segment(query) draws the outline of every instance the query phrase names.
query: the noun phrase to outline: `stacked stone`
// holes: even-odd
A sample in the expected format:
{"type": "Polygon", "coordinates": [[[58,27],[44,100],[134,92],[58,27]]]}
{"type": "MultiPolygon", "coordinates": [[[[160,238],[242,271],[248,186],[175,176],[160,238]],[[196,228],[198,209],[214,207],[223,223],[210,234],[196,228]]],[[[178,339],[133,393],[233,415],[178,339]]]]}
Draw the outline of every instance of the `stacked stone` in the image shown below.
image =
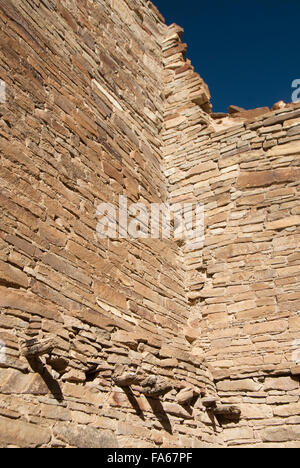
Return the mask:
{"type": "MultiPolygon", "coordinates": [[[[168,120],[164,128],[166,171],[169,182],[169,197],[172,202],[184,202],[203,203],[205,208],[205,243],[189,252],[183,245],[186,281],[190,311],[188,335],[193,337],[194,352],[204,353],[217,383],[218,395],[226,405],[237,404],[241,410],[241,421],[229,423],[223,433],[226,446],[275,446],[290,447],[299,446],[299,367],[295,362],[300,331],[299,324],[299,198],[300,104],[281,105],[272,112],[265,109],[242,112],[234,116],[206,116],[206,122],[198,123],[197,128],[185,118],[172,130],[167,128],[168,120]]],[[[188,93],[178,96],[177,110],[185,107],[188,93]]],[[[167,86],[177,85],[174,73],[167,86]]]]}
{"type": "Polygon", "coordinates": [[[4,447],[144,447],[299,446],[299,302],[299,203],[300,105],[275,105],[273,113],[265,109],[250,111],[234,109],[235,115],[212,115],[208,88],[185,57],[186,46],[181,42],[182,29],[176,25],[167,26],[153,4],[139,0],[45,0],[34,2],[15,0],[9,3],[0,0],[1,79],[6,82],[6,102],[0,105],[1,192],[0,273],[0,445],[4,447]],[[102,202],[118,204],[119,195],[127,195],[129,203],[203,203],[205,207],[205,241],[192,246],[169,239],[100,239],[97,235],[97,206],[102,202]]]}
{"type": "MultiPolygon", "coordinates": [[[[222,443],[220,427],[215,431],[202,403],[203,394],[216,396],[216,389],[202,356],[195,354],[184,330],[188,316],[181,252],[176,243],[170,240],[99,239],[97,235],[97,206],[102,202],[118,204],[119,195],[127,195],[129,202],[165,202],[168,198],[166,178],[163,169],[162,136],[161,132],[164,120],[163,43],[169,31],[153,4],[138,0],[66,1],[50,0],[38,2],[14,0],[8,4],[0,0],[1,78],[6,82],[7,100],[0,108],[1,187],[0,276],[0,340],[5,346],[0,365],[0,445],[6,447],[109,447],[118,445],[122,447],[188,447],[222,443]],[[144,385],[133,384],[123,388],[115,375],[120,366],[126,374],[142,374],[144,385]],[[172,389],[160,396],[154,395],[157,389],[172,389]],[[153,375],[160,379],[153,385],[153,375]]],[[[201,80],[194,75],[193,82],[201,80]]]]}

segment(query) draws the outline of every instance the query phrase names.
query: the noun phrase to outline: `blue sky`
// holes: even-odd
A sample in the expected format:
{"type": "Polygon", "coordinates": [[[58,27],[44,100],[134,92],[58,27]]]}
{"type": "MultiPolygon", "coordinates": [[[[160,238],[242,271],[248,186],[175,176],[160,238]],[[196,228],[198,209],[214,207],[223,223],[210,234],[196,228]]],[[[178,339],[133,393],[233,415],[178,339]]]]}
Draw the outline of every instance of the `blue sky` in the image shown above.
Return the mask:
{"type": "Polygon", "coordinates": [[[187,57],[191,59],[195,69],[208,84],[212,95],[213,112],[227,111],[228,106],[232,104],[249,109],[264,106],[271,106],[280,99],[290,103],[292,91],[291,84],[293,80],[300,79],[300,0],[169,0],[152,0],[165,17],[167,24],[176,23],[186,29],[182,40],[188,44],[187,57]]]}

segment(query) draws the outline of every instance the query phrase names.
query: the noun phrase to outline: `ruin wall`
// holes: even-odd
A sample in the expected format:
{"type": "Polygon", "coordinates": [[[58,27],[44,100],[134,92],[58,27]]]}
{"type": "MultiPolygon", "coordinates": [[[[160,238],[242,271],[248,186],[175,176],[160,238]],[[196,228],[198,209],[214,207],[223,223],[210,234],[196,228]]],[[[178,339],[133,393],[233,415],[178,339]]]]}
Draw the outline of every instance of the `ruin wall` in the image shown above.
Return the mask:
{"type": "Polygon", "coordinates": [[[299,368],[295,359],[299,337],[299,141],[300,105],[291,105],[268,114],[212,118],[209,89],[185,57],[186,45],[181,42],[182,29],[175,24],[168,27],[152,3],[139,0],[11,0],[0,0],[0,79],[6,83],[6,101],[0,105],[1,204],[0,249],[0,445],[6,447],[164,447],[299,446],[299,368]],[[97,206],[102,202],[118,205],[120,195],[128,197],[128,203],[203,203],[205,211],[205,240],[192,248],[173,239],[99,239],[97,206]]]}
{"type": "MultiPolygon", "coordinates": [[[[253,447],[299,447],[300,422],[299,415],[299,345],[300,325],[299,310],[300,218],[299,198],[300,162],[300,104],[279,105],[277,110],[260,109],[224,116],[210,115],[208,119],[196,105],[199,101],[192,99],[187,103],[187,93],[178,96],[177,89],[191,89],[194,79],[191,65],[187,61],[185,70],[166,72],[170,93],[165,106],[168,126],[164,135],[164,149],[165,169],[168,180],[169,197],[172,203],[203,203],[205,214],[204,243],[191,249],[183,245],[185,274],[190,310],[187,332],[193,338],[192,347],[202,350],[212,372],[220,400],[227,405],[237,405],[241,411],[241,420],[223,425],[223,438],[226,446],[253,447]]],[[[181,42],[179,34],[176,41],[181,42]]]]}
{"type": "Polygon", "coordinates": [[[97,207],[102,201],[118,206],[119,195],[127,195],[129,204],[139,201],[145,204],[168,201],[161,148],[161,133],[164,115],[164,93],[162,43],[167,37],[168,29],[154,6],[148,2],[115,0],[95,1],[16,0],[9,2],[0,0],[1,79],[6,83],[6,102],[1,104],[1,164],[0,337],[1,341],[0,388],[0,438],[2,446],[59,447],[124,447],[195,446],[212,442],[223,444],[214,430],[201,421],[203,409],[200,398],[194,415],[192,407],[179,405],[176,396],[184,389],[192,389],[192,397],[215,393],[215,386],[202,358],[191,354],[191,346],[182,333],[188,319],[182,257],[179,246],[171,240],[100,238],[97,234],[97,207]],[[136,375],[136,383],[130,387],[124,383],[127,373],[136,375]],[[163,393],[164,386],[172,391],[167,394],[163,393]]]}

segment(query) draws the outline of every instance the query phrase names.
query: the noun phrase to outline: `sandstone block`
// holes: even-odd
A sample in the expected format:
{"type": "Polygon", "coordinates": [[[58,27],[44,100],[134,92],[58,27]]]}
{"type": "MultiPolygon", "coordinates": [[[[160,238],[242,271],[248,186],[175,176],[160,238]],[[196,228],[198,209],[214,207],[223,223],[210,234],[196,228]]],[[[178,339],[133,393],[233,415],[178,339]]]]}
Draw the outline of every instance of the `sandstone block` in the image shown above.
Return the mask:
{"type": "Polygon", "coordinates": [[[261,432],[261,436],[263,441],[266,442],[278,442],[293,441],[300,440],[300,427],[298,426],[275,426],[277,427],[273,427],[267,428],[261,432]]]}
{"type": "Polygon", "coordinates": [[[29,279],[25,273],[21,270],[12,266],[9,264],[2,261],[0,261],[0,281],[5,283],[9,286],[10,285],[17,285],[24,288],[28,288],[29,284],[29,279]]]}
{"type": "Polygon", "coordinates": [[[143,427],[124,422],[119,422],[117,425],[117,430],[118,434],[125,436],[135,437],[140,438],[146,438],[150,435],[150,431],[145,427],[143,427]]]}
{"type": "Polygon", "coordinates": [[[57,438],[58,439],[63,441],[70,446],[78,448],[118,448],[118,443],[114,432],[101,430],[94,427],[88,426],[80,426],[72,424],[64,423],[58,423],[54,428],[54,433],[57,438]]]}
{"type": "Polygon", "coordinates": [[[168,359],[164,359],[160,360],[159,364],[161,367],[168,368],[177,368],[179,363],[177,359],[174,359],[170,358],[168,359]]]}
{"type": "Polygon", "coordinates": [[[186,339],[191,343],[192,343],[201,336],[201,329],[197,328],[184,327],[184,334],[186,339]]]}
{"type": "Polygon", "coordinates": [[[63,375],[62,380],[65,381],[70,382],[81,383],[86,381],[86,377],[85,373],[79,370],[75,369],[71,369],[63,375]]]}
{"type": "Polygon", "coordinates": [[[17,446],[21,448],[34,448],[42,446],[48,444],[51,438],[50,430],[40,425],[31,424],[27,422],[20,420],[13,420],[6,418],[0,417],[0,441],[4,446],[11,445],[17,446]]]}
{"type": "Polygon", "coordinates": [[[252,428],[248,427],[240,427],[236,428],[226,429],[224,431],[224,440],[229,441],[234,441],[244,439],[253,439],[254,437],[254,433],[252,428]]]}
{"type": "Polygon", "coordinates": [[[64,244],[65,246],[67,240],[67,236],[62,232],[50,226],[46,225],[41,225],[40,228],[40,233],[41,237],[45,238],[46,240],[52,244],[56,245],[59,247],[64,247],[64,244]]]}
{"type": "Polygon", "coordinates": [[[297,403],[295,404],[281,405],[274,408],[274,416],[285,417],[289,417],[293,416],[300,415],[300,403],[297,403]]]}
{"type": "Polygon", "coordinates": [[[268,151],[267,154],[268,157],[280,156],[291,155],[300,153],[300,143],[299,141],[295,141],[284,145],[280,145],[276,146],[268,151]]]}
{"type": "Polygon", "coordinates": [[[283,229],[294,226],[299,226],[300,224],[300,216],[295,215],[297,216],[293,216],[279,220],[268,223],[266,223],[266,229],[269,230],[276,230],[283,229]]]}
{"type": "Polygon", "coordinates": [[[294,376],[300,376],[300,365],[295,366],[291,367],[291,374],[294,376]]]}
{"type": "Polygon", "coordinates": [[[11,244],[15,246],[18,250],[20,250],[25,253],[31,257],[35,257],[39,258],[41,256],[41,252],[40,249],[33,244],[17,236],[13,235],[9,235],[6,237],[6,241],[11,244]]]}
{"type": "Polygon", "coordinates": [[[288,322],[285,320],[274,320],[276,321],[271,321],[267,322],[251,324],[245,326],[244,329],[244,333],[247,335],[255,335],[271,333],[280,333],[285,331],[288,327],[288,322]]]}
{"type": "Polygon", "coordinates": [[[256,172],[249,172],[241,173],[238,179],[237,183],[237,187],[241,189],[246,188],[251,188],[267,186],[277,183],[283,183],[292,182],[298,180],[300,173],[300,169],[279,169],[275,170],[256,172]]]}
{"type": "Polygon", "coordinates": [[[258,404],[252,403],[254,404],[244,404],[240,405],[241,409],[242,418],[251,420],[268,419],[273,417],[273,411],[271,406],[263,404],[258,404]]]}
{"type": "Polygon", "coordinates": [[[94,284],[94,286],[95,294],[102,300],[116,307],[119,307],[126,310],[127,308],[126,296],[123,294],[117,291],[111,287],[107,284],[104,283],[97,280],[96,280],[94,284]]]}
{"type": "Polygon", "coordinates": [[[262,385],[250,379],[245,379],[241,380],[225,380],[217,383],[217,387],[218,391],[225,392],[258,392],[262,387],[262,385]]]}
{"type": "Polygon", "coordinates": [[[263,387],[264,391],[274,390],[281,391],[292,391],[300,388],[300,382],[290,377],[279,377],[277,378],[267,378],[263,387]]]}
{"type": "Polygon", "coordinates": [[[172,129],[170,128],[178,127],[186,120],[185,117],[181,116],[178,116],[174,118],[166,121],[165,126],[167,130],[172,129]]]}
{"type": "Polygon", "coordinates": [[[188,170],[187,177],[190,177],[198,174],[202,174],[206,172],[208,172],[212,170],[216,170],[218,168],[217,164],[211,161],[208,161],[208,162],[197,165],[188,170]]]}
{"type": "Polygon", "coordinates": [[[43,263],[50,266],[55,270],[72,278],[75,280],[80,282],[88,286],[90,285],[92,281],[91,278],[77,268],[72,265],[59,256],[54,255],[50,253],[46,253],[43,258],[43,263]]]}

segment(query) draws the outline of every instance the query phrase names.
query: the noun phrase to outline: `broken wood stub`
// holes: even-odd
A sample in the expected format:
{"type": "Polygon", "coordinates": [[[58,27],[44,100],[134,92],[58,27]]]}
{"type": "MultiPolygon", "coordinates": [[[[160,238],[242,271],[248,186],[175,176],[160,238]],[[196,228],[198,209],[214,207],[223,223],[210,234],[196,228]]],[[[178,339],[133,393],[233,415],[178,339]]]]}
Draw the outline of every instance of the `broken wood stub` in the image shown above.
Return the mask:
{"type": "Polygon", "coordinates": [[[191,388],[185,388],[179,392],[176,397],[177,402],[182,405],[187,405],[189,404],[202,393],[201,392],[199,389],[191,388]]]}
{"type": "Polygon", "coordinates": [[[44,339],[35,338],[28,340],[24,340],[20,346],[22,355],[28,358],[36,357],[51,353],[54,348],[55,348],[56,344],[54,337],[49,337],[44,339]]]}
{"type": "Polygon", "coordinates": [[[140,384],[141,387],[140,390],[143,395],[151,397],[156,397],[161,396],[167,393],[173,389],[173,387],[170,381],[166,379],[159,376],[153,376],[146,377],[140,384]]]}
{"type": "Polygon", "coordinates": [[[202,402],[203,406],[209,409],[213,409],[216,408],[217,404],[217,398],[213,397],[207,397],[202,400],[202,402]]]}
{"type": "Polygon", "coordinates": [[[121,387],[129,387],[132,385],[136,385],[140,383],[141,377],[139,374],[137,369],[133,369],[128,366],[120,365],[121,364],[116,364],[112,377],[113,382],[117,385],[121,387]]]}
{"type": "Polygon", "coordinates": [[[121,387],[128,387],[132,385],[138,384],[139,380],[137,373],[130,371],[129,372],[125,372],[119,375],[114,375],[112,378],[115,384],[121,387]]]}
{"type": "Polygon", "coordinates": [[[146,396],[157,397],[166,393],[173,389],[171,382],[167,379],[159,376],[152,375],[148,376],[141,370],[133,370],[125,366],[120,365],[116,365],[112,378],[113,382],[117,385],[121,387],[129,387],[135,384],[138,388],[138,391],[146,396]]]}
{"type": "Polygon", "coordinates": [[[220,416],[226,417],[226,419],[235,419],[240,417],[241,415],[241,411],[237,406],[229,405],[218,405],[214,410],[214,414],[220,416]]]}

